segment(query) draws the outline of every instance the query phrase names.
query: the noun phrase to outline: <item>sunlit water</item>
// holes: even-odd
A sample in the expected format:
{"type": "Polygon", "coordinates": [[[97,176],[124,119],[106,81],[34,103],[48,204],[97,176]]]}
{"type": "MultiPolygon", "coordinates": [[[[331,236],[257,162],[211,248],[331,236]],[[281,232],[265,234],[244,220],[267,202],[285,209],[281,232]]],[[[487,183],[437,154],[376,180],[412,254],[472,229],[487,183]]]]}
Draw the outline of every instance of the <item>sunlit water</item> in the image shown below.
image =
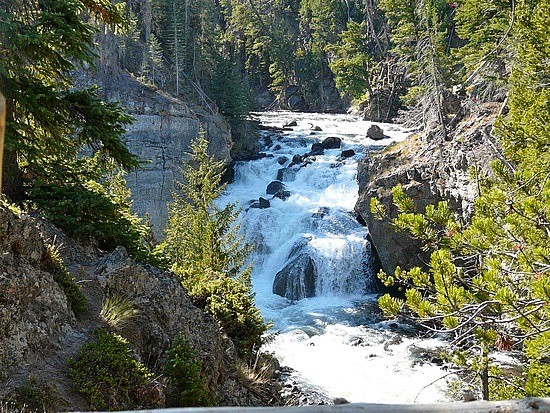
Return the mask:
{"type": "Polygon", "coordinates": [[[365,264],[368,258],[367,229],[359,224],[352,213],[358,194],[356,179],[357,163],[370,149],[405,139],[408,134],[393,125],[379,124],[389,138],[376,142],[365,137],[370,122],[359,121],[348,115],[329,115],[274,112],[258,114],[261,124],[280,127],[295,118],[298,125],[278,138],[272,136],[273,144],[264,150],[269,157],[236,165],[236,177],[221,202],[238,202],[243,209],[241,225],[247,239],[255,245],[253,283],[257,303],[266,321],[272,321],[278,334],[265,350],[274,352],[282,365],[293,367],[295,377],[304,387],[313,389],[328,398],[343,397],[352,402],[403,403],[444,401],[445,380],[437,380],[445,375],[441,368],[418,356],[443,345],[439,340],[419,340],[411,329],[383,319],[376,305],[375,283],[365,264]],[[316,297],[293,301],[274,294],[272,290],[274,277],[284,266],[293,247],[302,242],[317,266],[316,297]],[[341,149],[327,150],[311,164],[298,170],[294,179],[284,182],[291,195],[286,201],[265,194],[267,185],[276,178],[278,169],[288,165],[294,154],[302,155],[310,151],[312,143],[321,141],[328,136],[337,136],[343,140],[341,149]],[[270,200],[271,207],[264,209],[249,208],[251,202],[261,196],[270,200]],[[343,149],[353,149],[357,155],[342,162],[339,158],[343,149]],[[323,130],[311,135],[312,126],[318,126],[323,130]],[[289,159],[281,166],[283,156],[289,159]]]}

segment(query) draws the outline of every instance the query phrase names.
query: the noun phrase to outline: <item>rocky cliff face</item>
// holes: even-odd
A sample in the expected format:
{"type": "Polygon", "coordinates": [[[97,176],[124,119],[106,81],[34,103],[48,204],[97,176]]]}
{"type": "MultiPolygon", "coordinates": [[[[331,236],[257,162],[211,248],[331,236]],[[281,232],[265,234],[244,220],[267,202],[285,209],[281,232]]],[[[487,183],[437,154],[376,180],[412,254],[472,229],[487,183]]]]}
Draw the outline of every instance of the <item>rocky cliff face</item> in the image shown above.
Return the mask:
{"type": "Polygon", "coordinates": [[[126,297],[139,312],[138,316],[123,332],[138,357],[153,369],[177,333],[181,332],[201,360],[210,390],[220,405],[263,405],[280,402],[277,383],[268,384],[259,389],[250,385],[239,372],[239,363],[233,343],[220,329],[216,321],[192,304],[186,292],[173,274],[137,263],[120,247],[107,256],[99,257],[92,247],[85,248],[76,244],[50,225],[24,214],[16,214],[0,204],[0,336],[0,400],[33,376],[40,383],[54,384],[57,400],[56,410],[88,410],[89,406],[75,393],[67,376],[67,359],[75,357],[80,346],[89,340],[94,330],[103,325],[99,315],[103,299],[114,294],[126,297]],[[77,319],[67,304],[67,298],[51,273],[45,270],[46,243],[52,243],[58,246],[70,272],[82,286],[87,299],[89,310],[77,319]]]}
{"type": "Polygon", "coordinates": [[[179,170],[187,156],[185,154],[189,149],[190,142],[198,136],[200,126],[206,132],[210,151],[217,159],[231,162],[230,151],[232,144],[230,127],[221,115],[209,113],[201,108],[191,107],[184,102],[145,85],[120,71],[111,71],[107,82],[105,74],[87,79],[88,83],[99,82],[105,99],[109,101],[118,101],[134,119],[125,136],[125,141],[129,149],[144,161],[140,169],[132,172],[126,178],[134,200],[134,209],[142,218],[147,214],[153,231],[157,237],[162,237],[167,217],[167,203],[172,200],[171,194],[175,187],[174,183],[182,177],[179,170]]]}
{"type": "Polygon", "coordinates": [[[460,123],[448,141],[440,142],[430,134],[412,136],[405,141],[387,148],[379,152],[370,154],[361,161],[358,168],[359,199],[355,207],[356,211],[366,222],[381,261],[382,269],[391,274],[398,265],[404,268],[422,264],[426,257],[422,257],[421,244],[407,234],[395,232],[388,223],[375,220],[370,211],[370,198],[377,197],[386,208],[390,217],[397,216],[397,209],[392,202],[391,188],[401,184],[406,195],[414,199],[417,211],[423,211],[427,205],[446,200],[454,211],[465,219],[469,218],[473,209],[473,202],[477,195],[477,185],[471,174],[471,169],[487,174],[490,170],[490,161],[499,156],[499,151],[490,134],[499,105],[494,103],[476,107],[471,115],[460,123]]]}

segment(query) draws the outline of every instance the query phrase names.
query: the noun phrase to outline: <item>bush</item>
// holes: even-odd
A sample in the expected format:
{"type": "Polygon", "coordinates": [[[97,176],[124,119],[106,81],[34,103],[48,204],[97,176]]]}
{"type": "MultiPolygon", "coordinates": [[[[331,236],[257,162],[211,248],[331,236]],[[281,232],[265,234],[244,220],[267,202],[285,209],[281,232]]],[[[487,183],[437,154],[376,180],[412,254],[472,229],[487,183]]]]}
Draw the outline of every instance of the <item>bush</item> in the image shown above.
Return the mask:
{"type": "Polygon", "coordinates": [[[127,410],[152,407],[159,407],[155,405],[151,406],[158,397],[160,390],[151,382],[152,374],[147,367],[134,358],[126,340],[120,336],[102,329],[98,329],[94,340],[87,343],[81,348],[76,359],[69,361],[69,373],[74,383],[74,388],[89,402],[92,409],[101,410],[127,410]]]}
{"type": "Polygon", "coordinates": [[[167,406],[175,407],[202,406],[213,405],[213,399],[208,393],[206,384],[201,374],[202,367],[201,363],[195,356],[193,349],[187,344],[183,335],[179,334],[174,338],[171,348],[166,353],[164,368],[164,373],[169,380],[169,384],[167,394],[167,406]]]}
{"type": "Polygon", "coordinates": [[[69,306],[76,316],[78,316],[86,312],[88,308],[86,298],[82,292],[80,285],[77,284],[75,280],[67,270],[59,254],[59,252],[53,245],[47,245],[46,253],[42,259],[42,268],[51,273],[54,279],[63,290],[66,296],[69,306]]]}
{"type": "Polygon", "coordinates": [[[214,316],[224,331],[234,342],[240,355],[246,358],[251,357],[256,350],[262,345],[262,335],[270,328],[264,322],[259,309],[255,306],[253,296],[249,288],[237,280],[226,277],[205,281],[195,286],[191,292],[193,298],[200,306],[203,302],[205,310],[214,316]]]}
{"type": "MultiPolygon", "coordinates": [[[[5,403],[6,411],[21,412],[37,412],[41,413],[48,412],[55,412],[57,405],[57,397],[55,387],[38,381],[35,377],[31,377],[24,385],[16,389],[13,394],[0,401],[0,405],[5,403]]],[[[3,411],[0,407],[0,411],[3,411]]]]}

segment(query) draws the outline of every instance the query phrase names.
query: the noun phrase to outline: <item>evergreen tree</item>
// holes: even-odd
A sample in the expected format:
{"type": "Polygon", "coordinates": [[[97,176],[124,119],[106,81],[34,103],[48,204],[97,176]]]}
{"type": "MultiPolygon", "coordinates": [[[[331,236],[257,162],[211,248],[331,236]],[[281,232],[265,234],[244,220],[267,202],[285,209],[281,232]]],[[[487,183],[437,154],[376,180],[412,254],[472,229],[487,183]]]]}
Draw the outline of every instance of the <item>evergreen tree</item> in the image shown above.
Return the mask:
{"type": "Polygon", "coordinates": [[[251,264],[249,260],[251,247],[238,233],[239,227],[235,223],[239,212],[234,204],[229,204],[220,209],[215,202],[224,189],[221,180],[225,165],[208,154],[208,142],[201,136],[191,144],[190,158],[182,168],[183,180],[179,185],[182,193],[174,193],[174,200],[169,206],[169,218],[166,230],[165,250],[172,265],[172,270],[181,277],[182,283],[189,291],[196,304],[204,308],[218,320],[226,332],[235,342],[241,355],[248,356],[261,345],[262,335],[267,329],[258,310],[254,305],[250,282],[251,264]]]}
{"type": "Polygon", "coordinates": [[[391,31],[390,35],[393,53],[397,56],[400,63],[406,68],[411,86],[405,99],[411,107],[418,107],[422,108],[420,120],[424,126],[435,120],[442,138],[446,139],[446,111],[443,105],[444,91],[449,81],[448,45],[451,34],[451,19],[452,9],[445,1],[437,0],[418,0],[412,1],[390,0],[381,0],[380,7],[387,17],[391,31]]]}
{"type": "Polygon", "coordinates": [[[330,67],[336,77],[335,79],[337,87],[341,92],[346,93],[358,100],[365,96],[365,92],[373,93],[372,81],[373,75],[373,71],[376,66],[373,56],[367,50],[368,39],[366,29],[367,25],[366,22],[358,23],[353,21],[349,22],[347,30],[342,32],[340,42],[329,49],[335,52],[336,58],[331,62],[330,67]]]}
{"type": "Polygon", "coordinates": [[[101,19],[107,19],[106,23],[119,23],[123,20],[112,3],[90,0],[86,2],[74,1],[45,0],[41,1],[3,1],[0,10],[0,35],[2,40],[0,78],[0,86],[7,100],[5,177],[8,181],[4,187],[7,194],[15,199],[22,198],[22,169],[27,177],[43,176],[53,173],[58,175],[71,172],[62,167],[85,145],[92,146],[104,156],[115,160],[123,166],[137,167],[137,160],[126,148],[120,139],[129,120],[118,106],[101,101],[92,89],[82,91],[73,89],[70,74],[77,64],[87,63],[92,64],[95,57],[93,46],[94,27],[80,18],[83,12],[92,11],[101,19]]]}
{"type": "Polygon", "coordinates": [[[159,86],[162,86],[163,80],[163,55],[160,42],[154,33],[150,34],[141,71],[144,79],[152,84],[159,86]]]}
{"type": "MultiPolygon", "coordinates": [[[[407,270],[397,269],[394,275],[381,275],[388,284],[397,283],[407,288],[404,299],[385,296],[380,299],[380,306],[390,314],[403,313],[411,316],[429,330],[446,333],[451,339],[451,359],[475,375],[484,398],[550,395],[549,365],[550,283],[550,224],[547,217],[550,206],[549,156],[550,128],[549,85],[550,73],[547,62],[550,51],[550,41],[546,33],[550,18],[550,2],[546,0],[516,3],[514,33],[517,56],[512,74],[508,114],[499,120],[497,131],[508,161],[493,163],[494,178],[478,177],[482,194],[475,204],[475,213],[470,223],[458,222],[445,203],[426,208],[425,214],[415,214],[412,200],[406,198],[400,188],[394,189],[394,200],[401,213],[392,223],[397,230],[407,231],[424,241],[426,248],[432,251],[428,272],[418,268],[407,270]],[[521,351],[527,360],[523,375],[507,377],[497,369],[492,356],[495,352],[511,349],[521,351]]],[[[385,211],[374,198],[371,202],[372,210],[382,217],[385,211]]]]}
{"type": "Polygon", "coordinates": [[[71,235],[83,238],[96,237],[103,248],[112,248],[123,243],[133,254],[141,249],[141,238],[145,230],[131,212],[128,196],[106,184],[110,174],[118,168],[133,168],[138,166],[138,159],[129,152],[122,140],[126,125],[131,120],[117,104],[102,102],[95,89],[78,90],[74,87],[71,76],[78,65],[88,64],[93,66],[95,55],[93,37],[97,30],[89,20],[82,19],[89,12],[95,20],[118,26],[125,21],[118,8],[109,1],[98,0],[72,1],[49,0],[11,1],[0,1],[0,88],[7,98],[6,147],[4,166],[4,192],[14,201],[25,202],[32,207],[37,207],[44,215],[71,235]]]}

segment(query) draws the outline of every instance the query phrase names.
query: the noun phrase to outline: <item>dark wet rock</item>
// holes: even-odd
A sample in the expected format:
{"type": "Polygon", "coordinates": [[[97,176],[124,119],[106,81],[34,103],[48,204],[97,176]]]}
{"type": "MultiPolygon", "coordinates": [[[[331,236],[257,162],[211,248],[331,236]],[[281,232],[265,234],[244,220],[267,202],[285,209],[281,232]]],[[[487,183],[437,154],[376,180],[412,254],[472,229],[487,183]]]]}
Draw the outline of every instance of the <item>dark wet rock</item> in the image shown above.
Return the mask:
{"type": "Polygon", "coordinates": [[[250,208],[263,209],[269,208],[271,205],[270,206],[270,201],[262,197],[261,197],[257,200],[259,201],[254,201],[250,206],[250,208]]]}
{"type": "Polygon", "coordinates": [[[284,124],[283,128],[287,128],[296,127],[297,125],[297,121],[294,119],[288,122],[289,123],[284,124]]]}
{"type": "Polygon", "coordinates": [[[295,181],[297,173],[299,169],[299,168],[295,166],[291,167],[283,168],[278,169],[277,176],[277,180],[283,182],[295,181]]]}
{"type": "Polygon", "coordinates": [[[291,194],[289,191],[285,190],[279,190],[274,194],[274,198],[278,198],[284,201],[290,198],[291,194]]]}
{"type": "Polygon", "coordinates": [[[280,181],[273,181],[267,186],[266,190],[266,194],[271,195],[275,195],[278,191],[282,190],[286,190],[286,186],[280,181]]]}
{"type": "Polygon", "coordinates": [[[346,149],[348,150],[343,150],[341,154],[341,158],[349,158],[354,156],[355,155],[355,151],[352,149],[346,149]]]}
{"type": "Polygon", "coordinates": [[[310,156],[314,156],[323,155],[324,153],[324,149],[323,144],[319,143],[313,143],[311,147],[311,151],[307,154],[310,156]]]}
{"type": "Polygon", "coordinates": [[[301,155],[297,154],[295,154],[292,159],[292,160],[291,164],[296,165],[302,164],[303,158],[301,155]]]}
{"type": "Polygon", "coordinates": [[[262,197],[259,198],[259,203],[261,208],[269,208],[270,206],[270,201],[262,197]]]}
{"type": "Polygon", "coordinates": [[[317,271],[313,260],[308,252],[308,239],[304,238],[295,244],[284,267],[276,274],[273,285],[273,293],[291,300],[298,300],[309,297],[315,296],[315,284],[317,276],[317,271]]]}
{"type": "Polygon", "coordinates": [[[373,124],[368,128],[367,133],[367,137],[374,140],[381,140],[385,138],[384,132],[380,126],[373,124]]]}
{"type": "Polygon", "coordinates": [[[278,158],[277,161],[279,165],[284,165],[287,161],[288,163],[288,158],[286,156],[282,156],[278,158]]]}
{"type": "Polygon", "coordinates": [[[322,141],[322,147],[325,149],[337,149],[341,147],[341,138],[337,137],[328,137],[322,141]]]}

